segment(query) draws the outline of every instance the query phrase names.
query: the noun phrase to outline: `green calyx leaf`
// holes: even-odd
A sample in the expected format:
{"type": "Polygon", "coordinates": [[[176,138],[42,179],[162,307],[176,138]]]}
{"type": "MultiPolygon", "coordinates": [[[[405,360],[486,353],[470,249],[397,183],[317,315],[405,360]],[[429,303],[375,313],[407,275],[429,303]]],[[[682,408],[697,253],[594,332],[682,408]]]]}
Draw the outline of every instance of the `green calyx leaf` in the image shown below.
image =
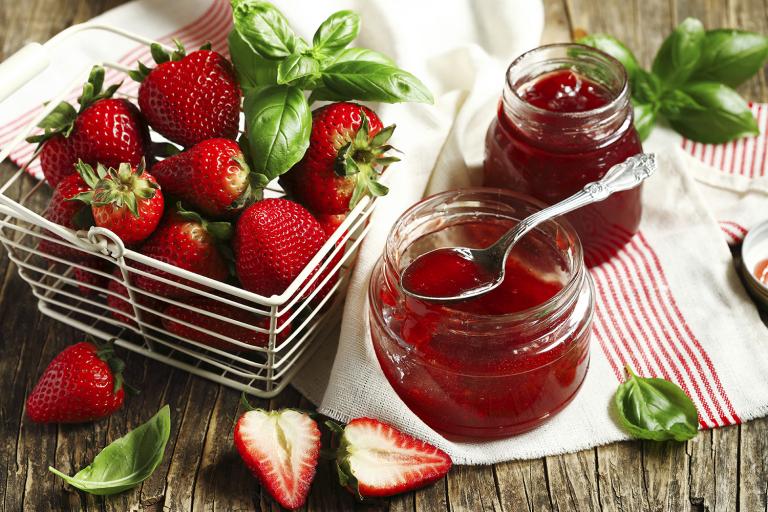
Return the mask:
{"type": "Polygon", "coordinates": [[[634,79],[636,72],[641,68],[634,54],[620,41],[612,36],[604,34],[591,34],[577,40],[576,43],[581,44],[595,48],[604,52],[618,60],[625,68],[628,76],[630,80],[634,79]]]}
{"type": "Polygon", "coordinates": [[[123,360],[115,355],[114,346],[112,340],[104,344],[96,344],[97,348],[97,356],[103,361],[108,364],[113,375],[114,382],[113,393],[117,393],[124,385],[123,374],[125,368],[125,364],[123,360]]]}
{"type": "Polygon", "coordinates": [[[269,2],[256,0],[232,0],[234,25],[235,29],[252,50],[262,57],[269,59],[278,59],[286,57],[295,52],[300,45],[299,39],[289,25],[283,14],[269,2]]]}
{"type": "Polygon", "coordinates": [[[220,221],[210,221],[204,218],[198,213],[184,208],[181,202],[176,203],[176,215],[181,218],[189,222],[198,223],[219,242],[224,242],[231,239],[234,231],[231,223],[220,221]]]}
{"type": "Polygon", "coordinates": [[[38,127],[43,129],[43,133],[26,138],[27,142],[34,143],[41,143],[60,133],[66,138],[70,135],[76,119],[79,114],[99,100],[112,97],[122,83],[114,84],[104,89],[105,69],[101,66],[94,66],[91,70],[88,80],[83,86],[82,94],[78,97],[79,110],[75,109],[72,105],[66,102],[61,102],[39,123],[38,127]]]}
{"type": "Polygon", "coordinates": [[[665,441],[669,440],[686,441],[696,436],[698,432],[698,414],[695,405],[680,387],[673,383],[659,378],[642,378],[634,374],[631,369],[627,368],[628,377],[617,389],[614,400],[621,424],[633,437],[657,441],[665,441]]]}
{"type": "MultiPolygon", "coordinates": [[[[345,61],[336,63],[328,67],[321,72],[322,82],[326,90],[335,95],[334,99],[370,101],[378,101],[390,103],[409,102],[434,103],[431,93],[421,81],[413,75],[393,66],[371,61],[345,61]]],[[[319,97],[315,99],[326,99],[319,97]]]]}
{"type": "MultiPolygon", "coordinates": [[[[177,39],[173,39],[176,50],[169,52],[163,46],[158,43],[154,43],[150,44],[150,52],[155,63],[159,65],[168,62],[174,62],[182,60],[186,55],[186,51],[181,41],[177,39]]],[[[138,82],[143,82],[153,69],[139,61],[137,64],[137,69],[128,72],[130,78],[138,82]]]]}
{"type": "MultiPolygon", "coordinates": [[[[120,164],[119,169],[106,168],[99,163],[95,173],[91,167],[81,161],[76,166],[78,171],[85,181],[92,189],[92,195],[90,203],[94,206],[102,206],[113,205],[117,208],[127,208],[135,218],[139,218],[139,201],[144,201],[154,198],[159,187],[157,183],[143,177],[144,171],[144,161],[140,163],[135,170],[127,163],[120,164]]],[[[75,197],[82,201],[81,194],[75,197]]]]}
{"type": "Polygon", "coordinates": [[[360,19],[356,12],[344,10],[335,13],[328,17],[319,27],[315,33],[313,39],[313,50],[320,52],[327,52],[331,53],[343,49],[353,41],[358,35],[360,28],[360,19]]]}
{"type": "Polygon", "coordinates": [[[286,172],[302,158],[309,144],[312,120],[309,105],[301,89],[293,86],[269,86],[257,90],[253,90],[245,95],[244,108],[248,138],[248,150],[252,172],[266,176],[268,182],[286,172]]]}
{"type": "Polygon", "coordinates": [[[167,404],[148,421],[107,446],[96,456],[91,464],[79,471],[73,476],[69,476],[49,466],[50,471],[60,477],[73,487],[94,495],[113,495],[133,488],[148,478],[152,474],[162,461],[171,430],[170,409],[167,404]]]}
{"type": "Polygon", "coordinates": [[[733,29],[718,29],[707,31],[703,40],[700,61],[691,79],[698,81],[713,81],[722,83],[731,87],[737,87],[755,74],[760,71],[768,58],[768,37],[757,33],[733,29]]]}
{"type": "Polygon", "coordinates": [[[712,82],[701,82],[686,85],[666,103],[665,114],[672,127],[679,133],[689,139],[712,144],[724,143],[741,137],[759,135],[759,127],[748,105],[734,90],[723,84],[712,82]]]}
{"type": "Polygon", "coordinates": [[[655,57],[652,68],[653,73],[657,75],[666,87],[674,88],[684,84],[697,68],[702,52],[702,47],[705,36],[705,32],[702,24],[699,20],[692,18],[687,18],[665,39],[655,57]]]}

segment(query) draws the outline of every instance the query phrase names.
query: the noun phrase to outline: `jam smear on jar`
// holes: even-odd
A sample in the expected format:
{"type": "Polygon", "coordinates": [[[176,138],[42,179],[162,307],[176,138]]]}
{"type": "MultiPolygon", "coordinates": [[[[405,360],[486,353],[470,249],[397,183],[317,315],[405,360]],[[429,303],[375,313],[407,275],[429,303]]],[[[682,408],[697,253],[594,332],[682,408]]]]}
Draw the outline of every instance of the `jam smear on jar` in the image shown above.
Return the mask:
{"type": "Polygon", "coordinates": [[[754,270],[754,274],[758,281],[767,286],[768,286],[768,258],[759,262],[756,266],[754,270]]]}

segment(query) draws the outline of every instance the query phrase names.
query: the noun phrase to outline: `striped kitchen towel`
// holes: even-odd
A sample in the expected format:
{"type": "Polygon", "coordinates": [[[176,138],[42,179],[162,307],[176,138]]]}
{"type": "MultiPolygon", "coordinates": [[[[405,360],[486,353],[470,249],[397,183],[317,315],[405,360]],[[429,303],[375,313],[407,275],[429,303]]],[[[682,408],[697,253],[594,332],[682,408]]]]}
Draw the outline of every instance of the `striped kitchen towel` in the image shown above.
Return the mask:
{"type": "MultiPolygon", "coordinates": [[[[597,308],[593,330],[591,367],[581,393],[562,413],[534,431],[505,440],[475,443],[451,443],[425,425],[402,404],[383,376],[370,346],[364,313],[368,274],[381,252],[390,226],[403,211],[426,193],[479,183],[484,134],[503,84],[504,66],[518,53],[538,44],[544,13],[539,2],[512,0],[501,5],[493,0],[451,0],[438,15],[426,5],[403,0],[335,0],[331,2],[275,1],[306,39],[322,18],[335,9],[352,8],[362,12],[363,20],[377,19],[376,32],[364,24],[360,44],[386,52],[426,81],[438,99],[436,106],[388,105],[377,107],[383,120],[399,124],[394,143],[405,155],[393,170],[390,195],[382,199],[372,217],[372,229],[363,244],[351,280],[337,350],[331,339],[293,381],[325,413],[338,419],[371,414],[447,449],[457,463],[486,463],[567,452],[627,438],[610,417],[609,402],[627,364],[641,374],[661,376],[678,383],[697,403],[702,429],[736,424],[768,413],[768,334],[737,278],[726,242],[737,243],[749,228],[768,214],[768,172],[766,168],[768,106],[754,104],[762,135],[721,146],[694,144],[665,129],[657,129],[647,146],[661,155],[661,171],[646,183],[642,229],[617,256],[593,269],[597,308]],[[426,27],[421,20],[444,16],[426,27]]],[[[0,148],[6,148],[39,111],[52,83],[67,83],[95,60],[110,60],[127,67],[150,60],[148,48],[102,33],[81,33],[67,39],[47,70],[0,106],[0,148]]],[[[226,36],[232,24],[227,0],[187,0],[183,2],[140,0],[112,10],[97,19],[167,43],[176,37],[192,48],[211,39],[214,48],[226,53],[226,36]]],[[[32,153],[32,146],[24,144],[12,151],[11,158],[22,165],[32,153]]],[[[135,96],[137,84],[127,81],[121,90],[129,97],[135,96]]],[[[28,171],[39,177],[39,167],[33,163],[28,171]]],[[[73,88],[68,98],[74,99],[80,92],[73,88]]]]}

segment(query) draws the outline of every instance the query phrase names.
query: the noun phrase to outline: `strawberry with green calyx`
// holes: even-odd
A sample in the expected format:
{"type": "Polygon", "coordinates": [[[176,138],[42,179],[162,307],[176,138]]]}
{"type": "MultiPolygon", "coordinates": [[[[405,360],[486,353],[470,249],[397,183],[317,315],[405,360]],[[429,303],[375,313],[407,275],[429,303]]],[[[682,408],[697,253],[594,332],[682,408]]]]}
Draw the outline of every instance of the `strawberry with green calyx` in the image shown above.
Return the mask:
{"type": "Polygon", "coordinates": [[[366,107],[353,103],[344,102],[331,104],[314,111],[309,148],[300,162],[280,179],[281,184],[297,200],[317,215],[336,215],[348,213],[366,193],[376,196],[386,195],[388,189],[376,180],[386,167],[400,159],[385,154],[393,147],[387,144],[394,130],[394,125],[384,127],[376,114],[366,107]]]}
{"type": "Polygon", "coordinates": [[[228,217],[236,214],[260,197],[261,191],[266,185],[266,178],[262,175],[251,173],[243,152],[237,142],[229,139],[216,138],[203,141],[185,151],[156,163],[152,169],[152,173],[161,185],[166,193],[174,195],[206,215],[214,217],[228,217]]]}
{"type": "Polygon", "coordinates": [[[390,496],[423,487],[445,476],[453,465],[450,457],[443,451],[423,441],[401,432],[390,425],[371,418],[362,417],[351,420],[345,427],[330,421],[325,423],[337,436],[338,446],[335,457],[337,470],[341,485],[357,495],[359,499],[390,496]]]}
{"type": "Polygon", "coordinates": [[[91,189],[72,198],[90,205],[96,226],[112,230],[127,245],[135,244],[143,241],[155,230],[163,214],[164,206],[164,198],[156,179],[145,171],[143,159],[135,169],[125,162],[115,169],[98,164],[95,170],[91,166],[80,161],[76,166],[78,173],[91,189]]]}
{"type": "MultiPolygon", "coordinates": [[[[229,262],[226,256],[229,252],[227,242],[232,238],[233,230],[231,223],[209,221],[195,212],[185,210],[179,202],[163,219],[157,229],[141,248],[140,252],[147,256],[214,280],[225,281],[230,276],[229,262]]],[[[151,277],[135,274],[135,286],[149,292],[168,297],[184,297],[192,294],[179,287],[159,281],[151,277]]],[[[195,288],[200,286],[162,271],[141,265],[137,265],[140,269],[160,277],[195,288]]]]}
{"type": "Polygon", "coordinates": [[[167,52],[158,44],[151,44],[151,53],[158,66],[152,69],[140,63],[139,70],[131,73],[131,77],[141,83],[138,95],[138,102],[142,113],[153,128],[170,140],[186,147],[190,147],[206,139],[217,138],[235,139],[238,133],[241,93],[231,64],[220,54],[211,50],[209,44],[187,55],[180,41],[175,41],[177,48],[174,52],[167,52]]]}
{"type": "Polygon", "coordinates": [[[36,423],[76,423],[97,420],[110,415],[122,406],[124,399],[124,386],[122,376],[124,365],[123,361],[115,356],[113,346],[109,344],[100,346],[90,342],[80,342],[65,349],[52,360],[28,397],[26,404],[26,411],[29,418],[36,423]]]}
{"type": "Polygon", "coordinates": [[[79,159],[93,166],[99,163],[114,167],[124,162],[135,166],[148,154],[149,134],[145,123],[136,107],[127,100],[112,98],[120,83],[103,89],[105,73],[103,67],[95,65],[79,99],[79,111],[67,102],[60,103],[39,125],[45,131],[41,134],[30,137],[26,141],[44,144],[41,151],[40,160],[43,173],[50,185],[55,187],[64,177],[75,173],[74,165],[79,159]]]}
{"type": "Polygon", "coordinates": [[[244,399],[244,406],[248,409],[239,419],[235,427],[234,438],[235,447],[248,468],[275,500],[282,506],[291,510],[301,507],[306,501],[315,472],[320,454],[321,434],[317,424],[308,414],[294,409],[284,409],[273,411],[252,408],[244,399]]]}

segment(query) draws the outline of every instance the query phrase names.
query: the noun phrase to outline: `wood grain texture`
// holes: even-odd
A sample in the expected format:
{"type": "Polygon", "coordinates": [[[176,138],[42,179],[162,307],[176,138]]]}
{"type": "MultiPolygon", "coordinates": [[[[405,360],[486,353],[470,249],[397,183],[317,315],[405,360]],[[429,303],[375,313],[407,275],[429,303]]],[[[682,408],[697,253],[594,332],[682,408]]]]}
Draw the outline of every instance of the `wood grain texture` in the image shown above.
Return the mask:
{"type": "MultiPolygon", "coordinates": [[[[127,380],[144,392],[128,400],[125,407],[109,419],[95,424],[59,427],[34,425],[23,419],[24,399],[44,367],[64,346],[80,339],[75,331],[38,314],[35,301],[4,252],[0,251],[0,444],[0,511],[35,510],[270,511],[279,509],[241,463],[232,445],[233,426],[241,410],[238,393],[132,354],[127,354],[127,380]],[[166,402],[172,407],[172,434],[163,463],[150,478],[134,490],[106,499],[74,492],[47,471],[48,464],[70,473],[86,465],[102,447],[147,419],[166,402]]],[[[333,463],[321,461],[305,511],[389,511],[393,512],[492,511],[594,511],[749,512],[768,509],[768,420],[761,419],[736,427],[705,432],[686,444],[620,443],[566,455],[477,467],[456,467],[445,479],[427,488],[390,499],[361,504],[336,484],[333,463]]],[[[628,0],[624,2],[606,2],[602,0],[544,0],[547,18],[543,42],[567,41],[575,30],[620,34],[644,65],[649,65],[660,42],[674,25],[689,15],[699,17],[707,27],[734,26],[768,33],[768,2],[764,0],[628,0]]],[[[0,60],[30,40],[43,41],[70,24],[85,20],[117,4],[122,0],[0,0],[0,60]]],[[[739,90],[754,101],[768,101],[765,70],[739,90]]],[[[260,407],[295,406],[309,408],[310,404],[290,388],[273,401],[254,401],[260,407]]],[[[32,180],[22,180],[7,193],[17,198],[33,185],[32,180]]],[[[12,171],[6,164],[0,172],[12,171]]]]}

